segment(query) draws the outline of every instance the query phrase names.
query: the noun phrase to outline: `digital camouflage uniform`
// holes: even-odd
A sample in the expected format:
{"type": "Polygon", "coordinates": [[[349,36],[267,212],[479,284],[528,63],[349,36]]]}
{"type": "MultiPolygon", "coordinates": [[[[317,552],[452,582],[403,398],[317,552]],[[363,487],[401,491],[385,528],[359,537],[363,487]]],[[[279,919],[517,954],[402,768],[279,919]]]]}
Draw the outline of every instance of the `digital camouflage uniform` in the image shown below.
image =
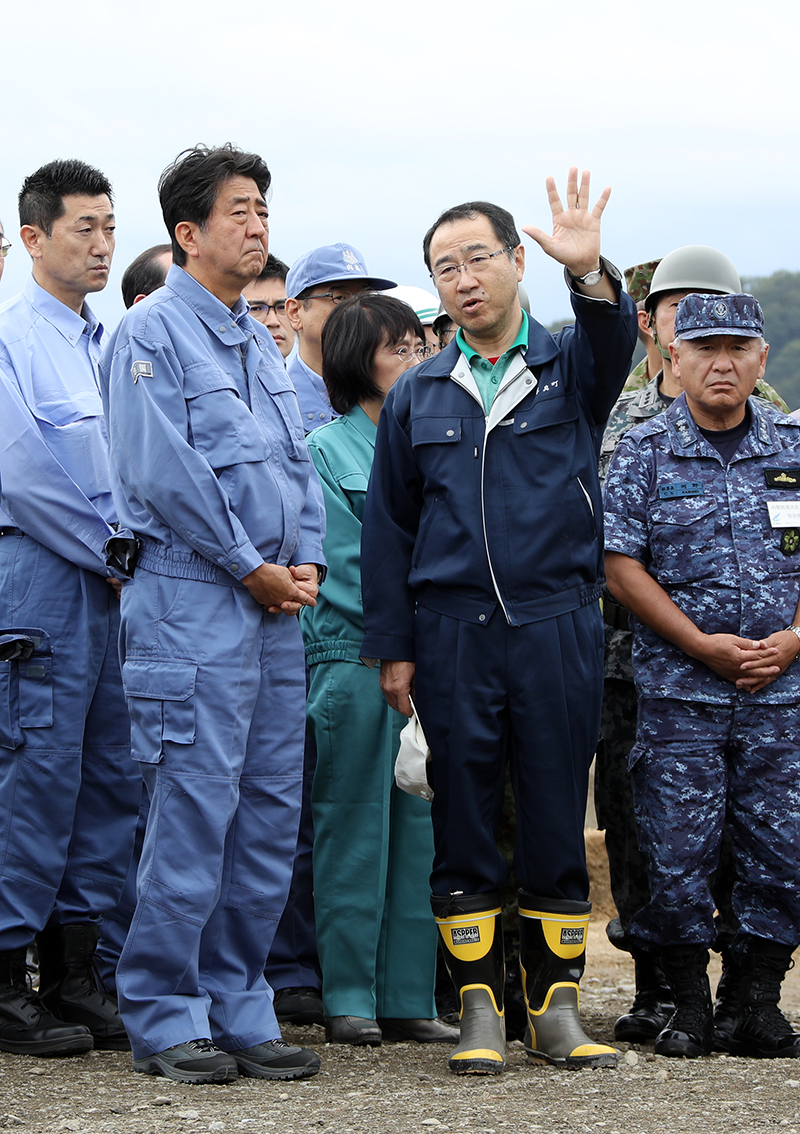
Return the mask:
{"type": "MultiPolygon", "coordinates": [[[[637,801],[640,839],[650,860],[651,900],[629,927],[635,943],[652,949],[684,941],[708,946],[714,942],[713,903],[705,881],[716,865],[726,806],[738,877],[733,889],[733,906],[743,933],[793,946],[800,938],[800,904],[796,883],[800,841],[800,759],[794,739],[800,693],[800,667],[793,666],[757,694],[744,693],[634,618],[633,664],[641,702],[638,740],[629,758],[637,801]]],[[[800,423],[750,398],[751,428],[727,466],[698,430],[682,396],[658,420],[646,422],[619,443],[606,480],[606,548],[638,559],[688,617],[705,633],[725,632],[759,640],[792,623],[800,589],[800,558],[780,530],[770,526],[767,502],[795,499],[800,461],[800,423]]]]}
{"type": "MultiPolygon", "coordinates": [[[[632,635],[628,625],[628,613],[605,590],[604,595],[605,639],[606,643],[601,739],[595,762],[595,806],[598,828],[605,831],[612,893],[623,930],[626,934],[631,919],[650,899],[645,862],[639,849],[627,759],[636,739],[637,700],[631,656],[632,635]]],[[[610,416],[602,440],[599,468],[601,483],[605,480],[611,458],[619,441],[635,426],[663,411],[670,402],[661,397],[658,388],[659,375],[646,381],[646,358],[632,372],[610,416]]],[[[720,865],[711,884],[719,911],[717,927],[721,944],[728,943],[738,927],[730,906],[730,892],[734,880],[729,841],[726,833],[720,865]]],[[[755,394],[785,413],[789,408],[774,388],[762,379],[757,382],[755,394]]]]}

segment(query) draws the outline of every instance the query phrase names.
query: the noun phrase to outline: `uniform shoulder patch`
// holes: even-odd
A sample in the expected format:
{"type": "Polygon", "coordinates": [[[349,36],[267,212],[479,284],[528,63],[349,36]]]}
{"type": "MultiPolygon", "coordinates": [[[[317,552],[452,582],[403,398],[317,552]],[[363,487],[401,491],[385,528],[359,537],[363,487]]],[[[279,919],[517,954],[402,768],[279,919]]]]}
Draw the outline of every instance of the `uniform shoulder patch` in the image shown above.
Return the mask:
{"type": "Polygon", "coordinates": [[[151,361],[134,361],[131,367],[131,373],[134,384],[137,383],[140,377],[153,377],[153,366],[151,361]]]}

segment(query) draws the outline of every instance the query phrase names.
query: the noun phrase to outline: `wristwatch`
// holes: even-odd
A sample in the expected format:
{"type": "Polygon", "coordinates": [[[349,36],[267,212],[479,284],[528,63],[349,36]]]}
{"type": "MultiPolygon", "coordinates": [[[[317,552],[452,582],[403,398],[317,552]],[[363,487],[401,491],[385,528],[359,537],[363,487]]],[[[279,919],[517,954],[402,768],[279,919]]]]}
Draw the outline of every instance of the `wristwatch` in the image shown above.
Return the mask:
{"type": "MultiPolygon", "coordinates": [[[[793,633],[797,638],[799,643],[800,643],[800,626],[799,626],[793,624],[786,627],[785,630],[793,633]]],[[[798,653],[800,653],[800,644],[799,644],[798,649],[798,653]]],[[[797,658],[797,652],[795,656],[797,658]]]]}
{"type": "Polygon", "coordinates": [[[600,268],[591,271],[580,277],[575,275],[571,272],[569,273],[573,282],[581,284],[585,286],[593,286],[600,282],[605,273],[604,265],[601,258],[600,268]]]}

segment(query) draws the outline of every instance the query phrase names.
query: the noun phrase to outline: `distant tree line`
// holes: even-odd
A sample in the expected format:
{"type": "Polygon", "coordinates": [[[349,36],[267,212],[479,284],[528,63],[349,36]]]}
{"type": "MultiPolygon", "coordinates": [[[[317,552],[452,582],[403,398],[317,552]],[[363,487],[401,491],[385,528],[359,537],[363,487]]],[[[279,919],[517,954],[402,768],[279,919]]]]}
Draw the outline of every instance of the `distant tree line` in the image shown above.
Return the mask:
{"type": "MultiPolygon", "coordinates": [[[[764,311],[765,323],[765,336],[770,345],[766,378],[779,392],[792,410],[800,407],[800,273],[782,270],[765,277],[747,277],[742,280],[744,290],[756,296],[764,311]]],[[[573,319],[561,319],[550,324],[547,329],[554,333],[571,323],[573,319]]],[[[639,362],[644,352],[638,343],[633,362],[639,362]]]]}
{"type": "Polygon", "coordinates": [[[744,289],[756,296],[764,311],[765,325],[765,337],[771,346],[767,366],[766,378],[779,392],[792,410],[800,407],[800,272],[791,272],[782,270],[765,277],[750,277],[743,279],[744,289]]]}

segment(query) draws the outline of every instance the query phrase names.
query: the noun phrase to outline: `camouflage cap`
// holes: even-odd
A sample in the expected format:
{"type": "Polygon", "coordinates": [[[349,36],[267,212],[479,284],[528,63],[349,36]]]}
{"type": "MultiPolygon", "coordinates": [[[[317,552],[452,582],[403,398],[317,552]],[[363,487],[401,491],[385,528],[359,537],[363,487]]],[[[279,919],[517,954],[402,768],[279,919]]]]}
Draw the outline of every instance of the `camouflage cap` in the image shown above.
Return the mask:
{"type": "Polygon", "coordinates": [[[750,294],[711,295],[694,293],[686,296],[680,301],[675,318],[675,337],[686,340],[717,335],[733,335],[747,337],[763,337],[764,322],[762,310],[757,300],[750,294]]]}
{"type": "Polygon", "coordinates": [[[627,290],[634,302],[639,303],[647,297],[654,272],[661,260],[657,259],[629,267],[624,272],[627,290]]]}

